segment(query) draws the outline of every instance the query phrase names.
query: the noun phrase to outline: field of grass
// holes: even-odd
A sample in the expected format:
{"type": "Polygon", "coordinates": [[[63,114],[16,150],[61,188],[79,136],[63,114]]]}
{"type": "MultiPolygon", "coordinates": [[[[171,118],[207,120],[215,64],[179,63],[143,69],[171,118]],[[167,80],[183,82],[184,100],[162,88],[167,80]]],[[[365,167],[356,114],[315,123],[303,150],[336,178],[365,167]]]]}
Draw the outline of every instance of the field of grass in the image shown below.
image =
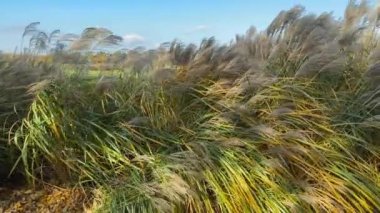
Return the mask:
{"type": "MultiPolygon", "coordinates": [[[[85,210],[93,212],[357,212],[380,212],[380,47],[378,33],[380,22],[380,9],[373,10],[364,3],[358,4],[352,2],[347,6],[344,20],[335,20],[331,14],[312,15],[304,13],[304,9],[298,6],[280,13],[263,33],[252,28],[228,45],[219,45],[212,39],[205,39],[199,47],[173,42],[169,50],[157,52],[152,70],[142,72],[120,71],[110,72],[65,70],[57,64],[34,63],[33,57],[0,59],[0,121],[3,125],[0,134],[0,175],[4,186],[11,185],[16,178],[25,187],[40,189],[52,185],[62,189],[79,190],[78,202],[85,210]]],[[[3,206],[0,210],[15,208],[9,203],[3,206]]]]}

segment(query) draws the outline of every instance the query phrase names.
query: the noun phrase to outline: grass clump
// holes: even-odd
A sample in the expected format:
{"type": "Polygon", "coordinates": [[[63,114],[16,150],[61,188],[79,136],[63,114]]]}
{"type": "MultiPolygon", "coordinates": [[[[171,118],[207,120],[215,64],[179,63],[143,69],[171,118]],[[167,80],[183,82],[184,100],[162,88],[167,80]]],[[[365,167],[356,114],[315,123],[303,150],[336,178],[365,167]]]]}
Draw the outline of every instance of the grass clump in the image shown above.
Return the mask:
{"type": "Polygon", "coordinates": [[[0,171],[0,177],[1,181],[6,180],[9,175],[15,159],[17,159],[18,151],[14,147],[9,145],[9,138],[13,137],[12,130],[17,128],[21,119],[27,114],[28,108],[33,101],[34,94],[40,90],[52,80],[57,78],[59,72],[57,66],[44,63],[27,56],[20,57],[0,56],[0,73],[1,77],[0,82],[0,89],[1,93],[0,104],[0,121],[1,125],[0,132],[0,164],[2,165],[0,171]]]}
{"type": "Polygon", "coordinates": [[[354,132],[349,127],[350,112],[345,111],[347,104],[354,100],[344,100],[345,93],[327,93],[321,89],[325,86],[320,83],[286,78],[262,89],[248,98],[237,94],[233,97],[214,83],[195,86],[184,96],[173,93],[173,87],[157,85],[140,76],[117,80],[111,89],[104,93],[97,93],[94,82],[87,82],[70,79],[60,84],[55,84],[38,94],[21,126],[15,134],[14,142],[21,151],[20,159],[23,163],[27,175],[32,182],[58,180],[62,183],[79,183],[83,186],[97,186],[103,189],[103,199],[98,211],[153,212],[191,211],[196,212],[201,210],[226,212],[263,211],[275,210],[282,211],[307,209],[313,211],[338,209],[370,211],[380,208],[377,164],[379,157],[372,144],[358,131],[354,132]]]}

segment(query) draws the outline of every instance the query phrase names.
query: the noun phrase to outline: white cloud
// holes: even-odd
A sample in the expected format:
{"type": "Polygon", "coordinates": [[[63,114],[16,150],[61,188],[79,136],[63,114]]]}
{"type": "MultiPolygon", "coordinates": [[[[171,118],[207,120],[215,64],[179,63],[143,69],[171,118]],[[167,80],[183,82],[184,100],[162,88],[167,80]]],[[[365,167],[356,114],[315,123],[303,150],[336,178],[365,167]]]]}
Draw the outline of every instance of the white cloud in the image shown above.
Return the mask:
{"type": "Polygon", "coordinates": [[[205,31],[209,29],[209,26],[205,25],[198,25],[194,27],[188,30],[187,29],[187,33],[193,33],[198,32],[205,31]]]}
{"type": "Polygon", "coordinates": [[[134,33],[129,33],[131,34],[127,34],[123,36],[123,38],[125,42],[125,43],[130,44],[134,44],[141,43],[145,41],[145,38],[142,36],[138,34],[134,33]]]}
{"type": "Polygon", "coordinates": [[[206,25],[199,25],[195,27],[194,30],[200,31],[207,30],[209,27],[206,25]]]}

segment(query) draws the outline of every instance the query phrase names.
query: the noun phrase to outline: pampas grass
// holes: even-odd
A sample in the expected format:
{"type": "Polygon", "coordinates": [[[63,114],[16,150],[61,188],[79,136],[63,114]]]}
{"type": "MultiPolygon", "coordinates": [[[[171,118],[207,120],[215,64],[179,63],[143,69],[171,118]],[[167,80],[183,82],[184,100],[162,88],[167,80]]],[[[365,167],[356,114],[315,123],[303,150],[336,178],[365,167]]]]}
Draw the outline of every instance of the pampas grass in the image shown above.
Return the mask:
{"type": "MultiPolygon", "coordinates": [[[[134,50],[128,53],[125,64],[133,70],[117,78],[95,80],[75,75],[58,80],[42,77],[38,72],[32,73],[33,79],[21,85],[35,84],[19,93],[6,96],[7,110],[19,105],[9,101],[17,98],[30,97],[30,102],[23,107],[24,113],[15,120],[19,125],[5,131],[10,137],[0,151],[17,150],[16,158],[11,161],[17,171],[21,171],[31,185],[56,182],[97,189],[97,202],[93,209],[102,212],[341,212],[374,212],[380,209],[380,181],[379,115],[380,111],[378,78],[378,38],[374,29],[378,19],[367,22],[363,21],[373,12],[364,0],[358,4],[351,0],[342,21],[335,20],[329,13],[318,15],[304,14],[304,7],[298,6],[281,12],[264,32],[259,32],[253,27],[227,45],[219,45],[214,38],[204,39],[199,46],[183,44],[177,41],[152,51],[134,50]],[[36,79],[46,80],[38,84],[36,79]]],[[[15,79],[17,72],[8,71],[8,62],[4,62],[1,69],[15,79]]],[[[81,37],[96,37],[98,29],[89,29],[81,37]]],[[[35,69],[49,70],[42,64],[35,69]]],[[[12,88],[4,80],[4,89],[12,88]]]]}

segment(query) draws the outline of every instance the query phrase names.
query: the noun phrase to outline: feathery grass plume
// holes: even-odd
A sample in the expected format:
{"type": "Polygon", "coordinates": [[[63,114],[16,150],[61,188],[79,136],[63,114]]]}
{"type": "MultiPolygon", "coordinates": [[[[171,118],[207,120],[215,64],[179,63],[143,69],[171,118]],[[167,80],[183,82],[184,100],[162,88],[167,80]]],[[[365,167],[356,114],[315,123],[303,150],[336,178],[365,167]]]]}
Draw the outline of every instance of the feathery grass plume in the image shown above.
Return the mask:
{"type": "Polygon", "coordinates": [[[359,27],[361,28],[357,28],[349,30],[348,30],[342,34],[338,41],[339,44],[343,47],[348,47],[352,45],[358,38],[360,33],[366,28],[364,27],[359,27]]]}
{"type": "Polygon", "coordinates": [[[295,6],[286,12],[285,18],[284,22],[283,20],[284,25],[287,25],[293,22],[299,18],[301,16],[305,9],[304,7],[300,5],[297,5],[295,6]]]}
{"type": "Polygon", "coordinates": [[[367,0],[361,0],[359,4],[358,5],[356,0],[350,0],[346,8],[344,17],[343,32],[346,32],[352,30],[358,26],[362,20],[365,15],[367,15],[368,9],[368,4],[367,0]]]}
{"type": "Polygon", "coordinates": [[[325,47],[321,53],[316,54],[312,56],[302,64],[300,68],[296,71],[295,76],[297,78],[311,78],[317,75],[321,69],[332,61],[336,60],[339,56],[339,48],[338,44],[334,43],[329,43],[331,44],[326,44],[325,47]]]}
{"type": "MultiPolygon", "coordinates": [[[[3,109],[1,111],[5,114],[10,113],[16,109],[17,109],[18,104],[21,108],[18,110],[24,110],[22,106],[28,106],[24,105],[32,100],[32,90],[29,90],[29,87],[45,81],[49,79],[53,79],[57,74],[58,68],[53,65],[50,65],[42,62],[38,62],[33,59],[26,56],[22,56],[11,59],[9,62],[5,62],[1,68],[1,77],[0,83],[1,91],[3,91],[3,97],[4,101],[1,105],[3,109]]],[[[34,86],[34,90],[38,89],[34,86]]]]}
{"type": "Polygon", "coordinates": [[[283,24],[285,17],[286,12],[284,11],[280,11],[278,15],[276,16],[268,27],[266,31],[268,36],[272,37],[277,33],[280,31],[283,26],[283,24]]]}
{"type": "Polygon", "coordinates": [[[281,43],[276,44],[272,49],[268,58],[269,61],[272,61],[277,59],[278,60],[277,58],[281,58],[281,57],[285,52],[286,47],[287,47],[285,43],[281,42],[281,43]]]}
{"type": "Polygon", "coordinates": [[[59,44],[59,38],[60,30],[55,30],[50,33],[45,32],[37,28],[40,23],[41,22],[34,22],[25,27],[24,32],[22,36],[22,39],[21,48],[23,48],[24,39],[27,37],[31,37],[29,39],[29,49],[24,49],[29,51],[29,53],[35,54],[48,53],[51,49],[56,49],[58,44],[59,44]]]}
{"type": "Polygon", "coordinates": [[[25,48],[24,47],[23,45],[25,37],[27,36],[31,36],[38,32],[38,28],[37,30],[38,25],[40,25],[40,22],[33,22],[31,23],[24,28],[24,31],[22,37],[21,45],[21,49],[25,48]]]}
{"type": "Polygon", "coordinates": [[[334,20],[331,13],[324,13],[317,17],[312,24],[313,28],[306,36],[302,43],[301,42],[302,48],[302,53],[306,55],[310,55],[315,54],[321,51],[323,47],[323,45],[330,42],[337,36],[338,30],[338,25],[337,21],[334,20]]]}
{"type": "Polygon", "coordinates": [[[346,57],[342,56],[340,56],[340,57],[332,61],[325,65],[319,70],[318,75],[318,79],[327,82],[331,82],[335,87],[340,84],[341,81],[344,73],[347,68],[346,65],[347,61],[346,57]]]}
{"type": "Polygon", "coordinates": [[[262,88],[266,86],[268,86],[276,81],[276,77],[272,77],[260,72],[256,73],[250,74],[247,74],[243,76],[238,80],[237,85],[242,94],[248,94],[252,92],[256,92],[262,88]]]}
{"type": "Polygon", "coordinates": [[[49,37],[48,42],[51,43],[55,40],[57,40],[59,38],[61,31],[57,29],[57,30],[52,31],[49,35],[49,37]]]}
{"type": "Polygon", "coordinates": [[[287,44],[281,42],[274,46],[268,58],[267,65],[267,70],[271,73],[276,75],[280,77],[289,77],[294,75],[295,70],[297,70],[299,66],[300,61],[302,61],[302,59],[298,57],[300,56],[298,51],[290,49],[291,48],[287,46],[287,44]]]}
{"type": "Polygon", "coordinates": [[[188,64],[194,56],[196,50],[196,46],[194,44],[190,44],[185,47],[184,46],[184,45],[176,41],[175,41],[171,44],[169,52],[171,55],[171,59],[173,64],[181,66],[184,66],[188,64]]]}
{"type": "Polygon", "coordinates": [[[307,36],[315,27],[316,17],[316,15],[312,14],[310,15],[306,15],[297,19],[294,20],[292,24],[288,26],[288,27],[284,32],[284,38],[282,39],[292,42],[297,42],[302,43],[307,36]]]}
{"type": "MultiPolygon", "coordinates": [[[[229,48],[231,52],[231,53],[239,55],[239,57],[250,57],[254,56],[258,53],[257,52],[255,44],[257,43],[257,40],[259,35],[257,35],[257,29],[252,26],[246,31],[245,35],[239,36],[238,34],[235,39],[235,44],[231,47],[229,48]]],[[[260,38],[263,39],[263,37],[267,37],[263,33],[260,38]]]]}
{"type": "Polygon", "coordinates": [[[78,51],[89,50],[91,51],[95,48],[99,48],[116,46],[120,44],[123,40],[123,38],[119,36],[115,35],[109,30],[105,28],[88,27],[81,34],[79,39],[73,41],[70,46],[70,50],[78,51]]]}
{"type": "Polygon", "coordinates": [[[247,71],[248,71],[249,68],[246,61],[243,59],[237,57],[235,58],[226,64],[225,64],[221,70],[219,67],[219,77],[224,78],[237,78],[247,71]]]}
{"type": "Polygon", "coordinates": [[[336,36],[337,26],[336,22],[332,21],[331,15],[327,14],[323,14],[317,17],[317,16],[311,14],[311,15],[302,16],[295,20],[284,29],[282,39],[278,41],[275,47],[271,51],[268,62],[268,68],[272,70],[276,70],[276,73],[284,77],[290,77],[294,76],[295,72],[301,67],[303,62],[314,55],[322,51],[326,43],[332,42],[336,36]]]}
{"type": "Polygon", "coordinates": [[[47,49],[48,47],[49,36],[44,32],[39,32],[35,34],[31,37],[29,44],[29,47],[32,49],[36,49],[38,51],[42,51],[47,49]]]}
{"type": "Polygon", "coordinates": [[[318,26],[317,26],[308,34],[305,40],[302,44],[301,50],[303,54],[307,55],[311,55],[316,54],[322,51],[323,47],[324,44],[329,42],[332,40],[328,38],[326,38],[326,34],[327,34],[332,31],[330,31],[318,26]]]}
{"type": "Polygon", "coordinates": [[[213,38],[207,38],[209,39],[204,39],[196,52],[194,56],[194,58],[191,62],[188,67],[188,71],[186,74],[186,78],[190,80],[190,81],[194,81],[198,80],[202,78],[207,78],[207,77],[212,79],[215,75],[214,70],[216,66],[217,58],[215,57],[216,43],[215,39],[213,38]]]}
{"type": "Polygon", "coordinates": [[[298,5],[286,11],[281,11],[277,16],[272,22],[267,29],[267,35],[271,37],[275,36],[276,34],[277,38],[277,41],[279,41],[283,33],[287,26],[291,24],[301,16],[304,11],[305,7],[298,5]]]}
{"type": "Polygon", "coordinates": [[[31,23],[24,28],[24,31],[22,36],[24,37],[30,35],[32,35],[38,31],[37,26],[40,25],[40,22],[33,22],[31,23]]]}
{"type": "Polygon", "coordinates": [[[341,30],[338,42],[342,47],[348,47],[354,43],[361,36],[359,36],[365,29],[369,27],[368,20],[370,14],[367,0],[363,0],[358,4],[357,5],[355,0],[351,0],[346,8],[344,22],[342,27],[341,30]]]}
{"type": "Polygon", "coordinates": [[[263,61],[267,59],[269,57],[270,51],[272,47],[272,43],[271,41],[265,34],[261,33],[257,36],[256,36],[254,41],[253,42],[253,43],[255,47],[255,54],[257,58],[261,61],[263,61]]]}

